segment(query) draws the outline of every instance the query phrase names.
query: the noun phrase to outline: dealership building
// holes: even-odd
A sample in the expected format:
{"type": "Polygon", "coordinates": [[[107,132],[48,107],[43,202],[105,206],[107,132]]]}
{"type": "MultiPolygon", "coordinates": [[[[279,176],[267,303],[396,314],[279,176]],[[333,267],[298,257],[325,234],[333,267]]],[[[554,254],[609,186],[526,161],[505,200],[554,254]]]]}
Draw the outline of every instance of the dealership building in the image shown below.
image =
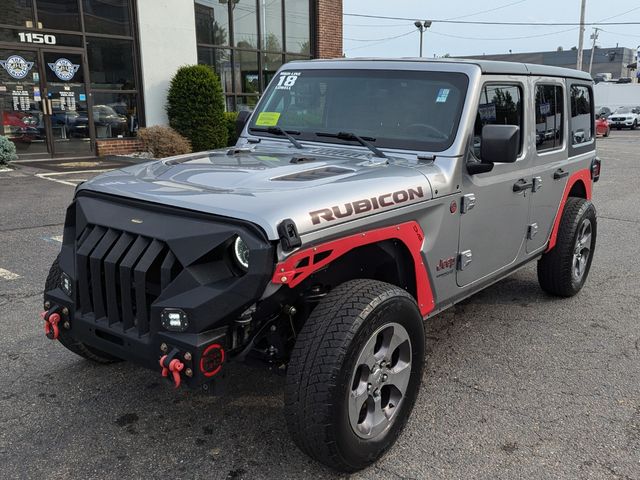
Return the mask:
{"type": "Polygon", "coordinates": [[[228,111],[252,109],[272,77],[283,63],[291,60],[342,57],[342,0],[0,0],[0,108],[3,130],[0,135],[6,135],[15,143],[21,159],[82,157],[127,152],[137,149],[136,130],[141,127],[168,123],[165,111],[166,93],[170,80],[180,66],[199,63],[212,66],[220,78],[228,111]]]}

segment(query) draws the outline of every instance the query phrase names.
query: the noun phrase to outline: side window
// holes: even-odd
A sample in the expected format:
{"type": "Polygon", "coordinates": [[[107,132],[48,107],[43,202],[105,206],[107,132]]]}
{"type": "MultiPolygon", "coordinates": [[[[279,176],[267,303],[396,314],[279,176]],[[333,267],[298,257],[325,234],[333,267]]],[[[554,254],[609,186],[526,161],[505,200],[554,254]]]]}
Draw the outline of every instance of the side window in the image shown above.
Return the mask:
{"type": "MultiPolygon", "coordinates": [[[[523,130],[523,115],[522,92],[521,86],[513,85],[486,84],[483,88],[474,128],[473,150],[476,158],[481,159],[481,142],[482,128],[486,125],[498,124],[501,125],[515,125],[520,127],[521,133],[523,130]]],[[[522,150],[522,142],[520,142],[520,153],[522,150]]]]}
{"type": "Polygon", "coordinates": [[[561,148],[563,140],[564,105],[563,88],[558,85],[537,85],[535,97],[536,109],[536,143],[537,151],[541,152],[561,148]]]}
{"type": "Polygon", "coordinates": [[[574,146],[591,141],[593,137],[592,125],[594,124],[594,120],[592,116],[592,96],[591,89],[586,86],[579,86],[575,85],[571,87],[570,95],[571,111],[571,121],[570,125],[572,145],[574,146]]]}

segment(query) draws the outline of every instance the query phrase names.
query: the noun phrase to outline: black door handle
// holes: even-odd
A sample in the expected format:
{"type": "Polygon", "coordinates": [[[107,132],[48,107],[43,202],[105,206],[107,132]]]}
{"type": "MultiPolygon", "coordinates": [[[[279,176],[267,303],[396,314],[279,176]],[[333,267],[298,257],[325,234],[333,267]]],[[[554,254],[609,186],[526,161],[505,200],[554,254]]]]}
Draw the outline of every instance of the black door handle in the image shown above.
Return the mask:
{"type": "Polygon", "coordinates": [[[520,192],[528,189],[532,189],[533,187],[533,182],[528,182],[527,183],[525,179],[521,179],[513,185],[513,192],[520,192]]]}
{"type": "Polygon", "coordinates": [[[561,168],[560,168],[556,170],[553,175],[553,179],[556,180],[561,179],[568,176],[569,174],[569,172],[565,171],[561,168]]]}

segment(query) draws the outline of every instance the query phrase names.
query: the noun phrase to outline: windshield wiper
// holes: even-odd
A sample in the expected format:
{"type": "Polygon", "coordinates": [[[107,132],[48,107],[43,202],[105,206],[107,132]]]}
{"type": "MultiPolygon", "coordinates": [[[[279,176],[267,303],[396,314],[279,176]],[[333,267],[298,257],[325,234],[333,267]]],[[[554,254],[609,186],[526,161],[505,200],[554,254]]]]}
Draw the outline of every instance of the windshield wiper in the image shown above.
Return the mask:
{"type": "Polygon", "coordinates": [[[300,133],[299,131],[289,130],[284,130],[280,127],[276,126],[271,126],[269,127],[250,127],[249,130],[252,131],[264,132],[276,135],[280,135],[286,137],[295,147],[299,149],[303,149],[305,147],[291,135],[299,135],[300,133]]]}
{"type": "Polygon", "coordinates": [[[367,137],[361,137],[353,133],[349,132],[330,133],[320,132],[316,132],[315,134],[320,137],[326,137],[335,138],[348,141],[356,141],[374,153],[376,157],[383,158],[388,158],[385,154],[372,144],[368,142],[377,140],[375,138],[367,137]]]}

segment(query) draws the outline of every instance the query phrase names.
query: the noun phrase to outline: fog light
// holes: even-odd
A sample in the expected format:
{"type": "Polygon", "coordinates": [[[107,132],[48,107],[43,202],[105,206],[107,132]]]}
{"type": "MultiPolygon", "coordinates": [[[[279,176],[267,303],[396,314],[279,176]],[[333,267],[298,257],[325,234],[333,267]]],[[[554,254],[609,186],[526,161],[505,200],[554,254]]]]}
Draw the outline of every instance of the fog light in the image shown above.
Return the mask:
{"type": "Polygon", "coordinates": [[[72,296],[72,283],[71,279],[68,274],[67,274],[63,272],[61,275],[60,280],[60,287],[67,296],[70,297],[72,296]]]}
{"type": "Polygon", "coordinates": [[[179,309],[164,309],[161,313],[161,318],[162,326],[167,330],[171,331],[184,332],[188,327],[188,320],[187,316],[185,312],[179,309]]]}
{"type": "Polygon", "coordinates": [[[220,344],[212,344],[204,350],[200,360],[200,369],[205,377],[209,377],[213,376],[219,372],[224,362],[225,356],[224,350],[220,344]]]}

